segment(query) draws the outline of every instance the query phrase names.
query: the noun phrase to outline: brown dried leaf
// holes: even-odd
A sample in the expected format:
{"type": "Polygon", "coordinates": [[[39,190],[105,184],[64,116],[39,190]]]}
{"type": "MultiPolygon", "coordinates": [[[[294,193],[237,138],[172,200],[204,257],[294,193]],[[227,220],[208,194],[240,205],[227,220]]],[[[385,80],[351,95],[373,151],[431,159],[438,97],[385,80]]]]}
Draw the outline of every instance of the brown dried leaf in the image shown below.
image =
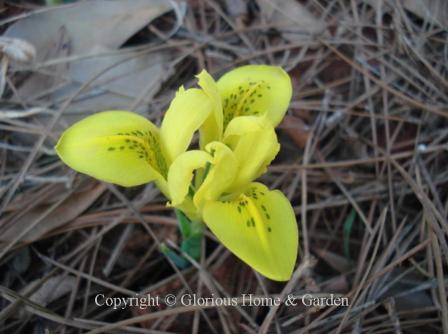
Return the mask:
{"type": "Polygon", "coordinates": [[[308,140],[310,135],[310,131],[308,126],[299,118],[292,116],[286,115],[283,120],[279,127],[284,130],[297,146],[301,148],[304,148],[308,140]]]}
{"type": "Polygon", "coordinates": [[[109,69],[87,89],[83,92],[84,96],[72,102],[63,118],[66,123],[71,124],[93,111],[129,108],[134,100],[145,91],[145,98],[149,99],[157,93],[161,85],[172,72],[169,64],[173,55],[166,52],[161,52],[143,54],[133,50],[118,50],[127,40],[157,17],[173,9],[173,3],[161,0],[134,0],[112,1],[100,0],[94,1],[78,2],[69,6],[60,6],[50,10],[32,15],[16,22],[6,31],[5,36],[26,39],[36,47],[37,53],[36,59],[37,63],[69,57],[74,59],[45,66],[31,75],[18,89],[18,95],[21,101],[49,103],[48,101],[56,105],[75,93],[82,84],[90,81],[105,70],[109,69]]]}
{"type": "Polygon", "coordinates": [[[346,275],[341,275],[333,277],[331,279],[327,281],[320,287],[321,291],[325,291],[335,293],[348,293],[350,289],[349,283],[346,275]]]}
{"type": "MultiPolygon", "coordinates": [[[[325,24],[315,16],[304,6],[295,0],[258,0],[258,4],[260,7],[262,14],[267,20],[267,21],[275,26],[286,28],[284,29],[298,28],[306,34],[316,34],[323,31],[325,28],[325,24]]],[[[283,36],[291,42],[304,40],[305,35],[293,32],[295,33],[284,33],[283,36]]]]}
{"type": "Polygon", "coordinates": [[[448,2],[445,0],[405,0],[403,4],[406,9],[419,16],[424,19],[442,26],[446,28],[448,25],[448,2]]]}
{"type": "Polygon", "coordinates": [[[41,61],[47,59],[46,55],[58,42],[61,30],[64,30],[70,42],[65,47],[70,49],[70,53],[75,55],[87,53],[94,48],[100,47],[112,50],[117,49],[128,39],[152,20],[172,9],[170,2],[162,0],[128,0],[116,1],[98,0],[96,1],[85,1],[67,6],[59,6],[47,11],[28,16],[9,27],[4,36],[23,38],[32,43],[37,49],[37,60],[41,61]]]}
{"type": "Polygon", "coordinates": [[[351,269],[352,267],[349,261],[345,258],[339,255],[328,250],[320,249],[315,248],[314,252],[330,266],[334,269],[341,273],[345,273],[351,269]]]}
{"type": "MultiPolygon", "coordinates": [[[[76,278],[72,276],[64,275],[60,275],[49,278],[46,282],[41,285],[39,289],[32,294],[29,299],[34,302],[40,305],[45,306],[51,302],[70,292],[74,287],[76,283],[76,278]]],[[[29,283],[29,285],[35,284],[35,281],[29,283]]]]}
{"type": "MultiPolygon", "coordinates": [[[[27,286],[21,289],[19,293],[21,295],[26,295],[29,291],[33,291],[31,295],[29,296],[29,300],[39,305],[44,307],[53,301],[69,293],[75,288],[77,280],[75,277],[62,274],[57,276],[51,277],[47,280],[35,291],[33,290],[36,285],[40,283],[41,279],[37,279],[29,282],[27,286]]],[[[19,310],[19,311],[13,314],[13,318],[14,317],[19,319],[24,318],[28,315],[26,307],[19,310]]]]}
{"type": "MultiPolygon", "coordinates": [[[[83,212],[105,191],[106,187],[104,184],[95,184],[96,185],[84,188],[80,191],[74,193],[65,200],[57,207],[52,211],[39,223],[22,238],[22,241],[29,242],[37,240],[48,232],[57,228],[65,224],[79,216],[83,212]]],[[[17,236],[52,206],[50,205],[43,205],[35,208],[24,215],[9,228],[1,237],[2,242],[6,242],[12,240],[17,237],[17,236]]]]}
{"type": "Polygon", "coordinates": [[[0,39],[0,51],[4,54],[10,59],[14,61],[26,63],[31,62],[35,59],[36,55],[36,50],[32,44],[23,39],[17,38],[10,38],[2,36],[0,39]]]}

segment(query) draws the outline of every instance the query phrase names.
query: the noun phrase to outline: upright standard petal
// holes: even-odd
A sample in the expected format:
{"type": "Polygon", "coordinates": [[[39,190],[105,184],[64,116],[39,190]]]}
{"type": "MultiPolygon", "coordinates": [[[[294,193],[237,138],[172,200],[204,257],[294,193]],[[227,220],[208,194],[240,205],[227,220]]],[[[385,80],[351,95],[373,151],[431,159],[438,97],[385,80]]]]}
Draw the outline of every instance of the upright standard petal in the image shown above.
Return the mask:
{"type": "Polygon", "coordinates": [[[222,135],[223,131],[223,115],[221,97],[218,88],[217,84],[207,71],[203,70],[200,74],[197,75],[198,80],[198,84],[202,89],[207,96],[211,99],[213,105],[212,110],[209,116],[206,120],[201,128],[201,132],[200,143],[202,150],[205,146],[205,145],[213,141],[217,141],[221,140],[222,135]]]}
{"type": "Polygon", "coordinates": [[[220,78],[217,83],[223,103],[224,129],[234,117],[245,115],[261,115],[266,114],[271,123],[274,127],[278,125],[286,112],[292,96],[292,89],[291,80],[288,74],[280,67],[267,65],[247,65],[235,69],[227,73],[220,78]]]}
{"type": "Polygon", "coordinates": [[[191,142],[194,132],[197,131],[209,116],[212,110],[213,105],[210,98],[201,90],[193,88],[185,90],[181,87],[172,101],[165,115],[161,126],[160,133],[164,149],[170,164],[176,157],[187,149],[191,142]]]}
{"type": "Polygon", "coordinates": [[[224,136],[224,143],[228,145],[232,150],[238,162],[238,170],[236,178],[228,189],[228,191],[239,191],[246,186],[252,181],[266,172],[268,166],[277,154],[280,148],[275,131],[271,124],[264,117],[248,116],[235,117],[231,122],[226,129],[224,136]]]}
{"type": "Polygon", "coordinates": [[[127,111],[104,111],[87,117],[68,128],[62,135],[55,148],[60,158],[69,166],[78,171],[104,181],[124,186],[133,186],[143,184],[156,179],[162,188],[164,188],[168,170],[166,162],[162,153],[158,129],[147,119],[135,113],[127,111]]]}
{"type": "Polygon", "coordinates": [[[273,280],[280,281],[290,280],[296,261],[298,246],[298,231],[296,219],[290,203],[286,197],[278,190],[270,191],[263,185],[259,183],[253,183],[237,198],[230,201],[219,201],[207,202],[204,208],[203,217],[206,224],[221,242],[234,254],[263,275],[273,280]]]}

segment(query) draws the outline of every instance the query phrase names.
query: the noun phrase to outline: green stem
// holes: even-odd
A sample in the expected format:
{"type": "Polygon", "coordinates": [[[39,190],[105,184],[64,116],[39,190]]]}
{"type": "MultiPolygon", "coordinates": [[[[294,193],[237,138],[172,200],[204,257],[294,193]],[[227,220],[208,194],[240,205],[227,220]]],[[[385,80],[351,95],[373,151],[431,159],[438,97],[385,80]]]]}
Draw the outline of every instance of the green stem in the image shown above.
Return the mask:
{"type": "Polygon", "coordinates": [[[178,268],[183,269],[187,268],[190,264],[188,260],[184,257],[175,253],[174,251],[165,244],[161,243],[160,247],[160,251],[168,257],[178,268]]]}
{"type": "MultiPolygon", "coordinates": [[[[180,233],[182,238],[181,245],[181,250],[193,259],[198,260],[200,259],[202,246],[203,233],[205,225],[200,221],[190,221],[182,211],[176,209],[175,211],[179,227],[180,233]]],[[[186,268],[189,264],[189,262],[184,256],[176,254],[176,253],[165,245],[164,244],[163,250],[161,246],[161,251],[165,254],[180,268],[186,268]]]]}

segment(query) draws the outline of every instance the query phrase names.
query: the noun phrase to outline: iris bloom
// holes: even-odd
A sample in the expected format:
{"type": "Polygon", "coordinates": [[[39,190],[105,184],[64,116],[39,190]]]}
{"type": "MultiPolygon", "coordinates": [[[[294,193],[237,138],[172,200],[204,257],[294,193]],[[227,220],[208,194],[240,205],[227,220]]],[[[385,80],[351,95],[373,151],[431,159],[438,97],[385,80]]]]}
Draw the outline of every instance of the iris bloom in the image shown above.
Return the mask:
{"type": "Polygon", "coordinates": [[[61,159],[71,168],[101,180],[128,187],[154,181],[165,196],[170,200],[169,204],[185,213],[192,222],[204,222],[219,240],[233,253],[260,273],[273,280],[284,281],[290,278],[296,261],[298,242],[298,231],[294,212],[287,198],[278,190],[272,191],[254,180],[264,173],[280,149],[274,129],[284,116],[291,98],[292,90],[289,76],[279,67],[263,65],[248,65],[230,71],[216,82],[205,70],[197,76],[199,88],[185,89],[181,87],[172,101],[159,128],[142,116],[128,111],[109,111],[97,113],[82,120],[66,130],[55,147],[61,159]],[[199,143],[196,149],[191,149],[193,136],[196,131],[200,132],[199,143]]]}

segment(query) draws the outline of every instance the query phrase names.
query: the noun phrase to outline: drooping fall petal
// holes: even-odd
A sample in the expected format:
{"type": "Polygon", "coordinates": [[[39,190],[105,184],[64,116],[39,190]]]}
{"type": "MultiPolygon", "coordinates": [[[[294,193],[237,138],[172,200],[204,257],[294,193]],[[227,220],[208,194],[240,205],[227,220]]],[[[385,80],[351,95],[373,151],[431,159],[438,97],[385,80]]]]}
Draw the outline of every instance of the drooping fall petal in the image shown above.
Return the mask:
{"type": "Polygon", "coordinates": [[[150,121],[138,114],[126,111],[105,111],[87,117],[68,128],[62,135],[55,148],[59,156],[67,165],[76,170],[101,180],[124,186],[134,186],[157,180],[160,187],[165,188],[168,169],[166,162],[161,150],[159,131],[150,121]]]}
{"type": "Polygon", "coordinates": [[[194,132],[197,131],[209,116],[213,108],[213,104],[211,100],[202,90],[194,88],[185,90],[181,87],[172,101],[165,115],[161,126],[160,133],[161,138],[169,163],[173,162],[176,157],[187,149],[191,142],[194,132]]]}
{"type": "Polygon", "coordinates": [[[286,197],[278,190],[270,191],[263,185],[259,183],[253,183],[238,198],[228,201],[215,201],[207,202],[204,207],[203,216],[205,223],[221,242],[234,254],[263,275],[273,280],[280,281],[290,280],[296,261],[298,246],[298,231],[296,219],[290,203],[286,197]]]}
{"type": "Polygon", "coordinates": [[[235,69],[226,73],[219,79],[217,83],[223,103],[224,129],[234,117],[246,115],[262,115],[266,114],[273,127],[278,125],[286,112],[292,96],[292,88],[290,76],[281,67],[265,65],[247,65],[235,69]]]}

